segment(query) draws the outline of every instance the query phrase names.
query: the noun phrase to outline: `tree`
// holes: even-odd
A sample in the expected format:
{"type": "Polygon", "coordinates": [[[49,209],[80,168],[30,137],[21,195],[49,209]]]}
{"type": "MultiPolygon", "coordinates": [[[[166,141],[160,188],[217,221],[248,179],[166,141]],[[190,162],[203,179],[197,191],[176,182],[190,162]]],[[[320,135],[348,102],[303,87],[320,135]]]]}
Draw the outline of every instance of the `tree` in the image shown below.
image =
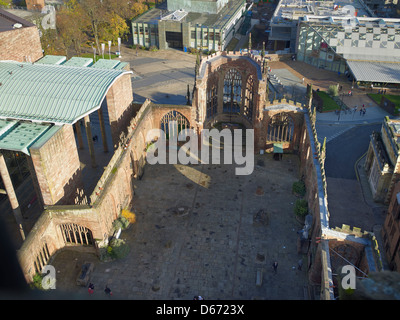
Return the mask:
{"type": "Polygon", "coordinates": [[[58,33],[60,40],[63,44],[68,57],[68,51],[72,45],[76,54],[80,55],[81,51],[81,44],[87,39],[86,32],[88,25],[88,21],[85,16],[84,12],[80,4],[75,0],[71,0],[66,2],[66,6],[61,9],[57,12],[57,16],[56,25],[58,33]]]}
{"type": "Polygon", "coordinates": [[[0,6],[4,6],[8,7],[11,3],[11,0],[0,0],[0,6]]]}

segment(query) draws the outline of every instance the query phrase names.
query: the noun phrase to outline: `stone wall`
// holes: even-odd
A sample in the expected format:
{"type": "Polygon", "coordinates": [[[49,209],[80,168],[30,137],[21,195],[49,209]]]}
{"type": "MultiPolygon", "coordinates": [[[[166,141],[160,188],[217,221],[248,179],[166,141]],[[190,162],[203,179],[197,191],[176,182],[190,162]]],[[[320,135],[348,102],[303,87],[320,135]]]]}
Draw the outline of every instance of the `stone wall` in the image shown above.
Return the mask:
{"type": "Polygon", "coordinates": [[[32,25],[27,27],[23,27],[19,29],[12,29],[14,30],[0,32],[0,60],[11,60],[21,62],[34,62],[43,57],[42,49],[40,41],[39,32],[36,26],[32,25]]]}
{"type": "MultiPolygon", "coordinates": [[[[113,156],[103,173],[90,197],[90,205],[48,205],[29,234],[18,252],[18,257],[23,271],[28,282],[30,282],[37,271],[42,269],[37,266],[44,266],[51,255],[66,245],[61,233],[60,225],[69,223],[78,225],[89,229],[96,244],[91,248],[96,251],[99,244],[104,243],[112,233],[112,223],[119,215],[123,208],[130,208],[134,190],[134,180],[140,178],[143,173],[145,163],[146,137],[147,130],[153,127],[152,104],[147,100],[127,126],[127,133],[123,142],[115,151],[113,156]],[[46,253],[49,257],[45,260],[42,247],[47,246],[46,253]]],[[[51,156],[51,150],[66,150],[56,145],[64,131],[69,132],[73,127],[65,126],[56,134],[59,135],[43,146],[34,148],[38,156],[33,156],[33,163],[39,163],[46,153],[51,156]]],[[[64,166],[60,166],[56,154],[55,159],[44,161],[51,162],[55,160],[54,169],[61,167],[65,169],[66,162],[64,157],[64,166]]],[[[60,151],[60,160],[64,154],[60,151]]],[[[54,172],[54,178],[59,177],[54,172]]],[[[71,137],[74,143],[76,148],[75,140],[71,137]]]]}
{"type": "Polygon", "coordinates": [[[80,163],[75,141],[73,127],[70,125],[65,125],[59,128],[55,127],[49,130],[58,130],[48,140],[45,136],[38,140],[35,144],[30,147],[31,158],[35,172],[36,181],[40,190],[41,202],[45,205],[49,205],[73,203],[77,190],[83,188],[81,177],[80,163]]]}

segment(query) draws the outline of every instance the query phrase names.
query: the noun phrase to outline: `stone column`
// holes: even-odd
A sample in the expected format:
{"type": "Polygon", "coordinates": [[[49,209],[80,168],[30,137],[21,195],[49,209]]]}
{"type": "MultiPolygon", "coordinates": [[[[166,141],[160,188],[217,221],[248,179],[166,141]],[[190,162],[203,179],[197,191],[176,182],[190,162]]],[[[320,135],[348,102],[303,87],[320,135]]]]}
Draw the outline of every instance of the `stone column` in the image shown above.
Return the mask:
{"type": "Polygon", "coordinates": [[[91,164],[93,168],[96,168],[97,166],[95,156],[93,139],[92,135],[90,122],[89,115],[88,115],[84,117],[85,127],[87,139],[88,141],[89,151],[91,159],[91,164]]]}
{"type": "Polygon", "coordinates": [[[102,109],[100,107],[98,110],[98,114],[100,126],[101,133],[103,145],[103,149],[106,154],[108,152],[108,148],[106,134],[104,121],[102,109]]]}
{"type": "Polygon", "coordinates": [[[21,211],[15,192],[7,167],[3,154],[0,153],[0,174],[2,178],[11,206],[13,210],[15,219],[19,229],[22,239],[25,240],[25,234],[23,228],[23,223],[22,225],[23,220],[21,211]]]}
{"type": "Polygon", "coordinates": [[[82,134],[81,128],[80,125],[80,120],[76,122],[75,125],[77,137],[79,148],[80,149],[84,149],[82,134]]]}

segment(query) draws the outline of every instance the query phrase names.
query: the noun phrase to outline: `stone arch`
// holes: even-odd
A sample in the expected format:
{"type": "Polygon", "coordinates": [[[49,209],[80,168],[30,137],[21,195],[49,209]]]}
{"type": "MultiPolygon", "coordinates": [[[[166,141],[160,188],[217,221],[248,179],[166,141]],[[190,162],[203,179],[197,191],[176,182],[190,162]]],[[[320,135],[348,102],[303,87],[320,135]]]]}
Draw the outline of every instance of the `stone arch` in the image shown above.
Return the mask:
{"type": "Polygon", "coordinates": [[[280,112],[270,117],[267,126],[267,141],[272,142],[283,142],[290,143],[293,141],[294,137],[295,126],[295,122],[290,113],[286,112],[280,112]]]}
{"type": "Polygon", "coordinates": [[[75,223],[64,223],[59,225],[60,231],[65,244],[93,246],[95,243],[92,232],[89,228],[83,226],[75,223]]]}
{"type": "Polygon", "coordinates": [[[167,112],[160,120],[160,129],[164,131],[166,134],[167,138],[167,140],[170,134],[169,129],[170,131],[169,124],[172,120],[177,122],[177,127],[176,130],[178,131],[173,133],[177,134],[182,130],[188,128],[190,128],[190,123],[188,119],[181,113],[175,110],[174,110],[167,112]]]}
{"type": "Polygon", "coordinates": [[[209,78],[207,82],[206,97],[206,119],[209,119],[218,114],[218,95],[219,97],[218,88],[218,79],[214,72],[209,78]]]}

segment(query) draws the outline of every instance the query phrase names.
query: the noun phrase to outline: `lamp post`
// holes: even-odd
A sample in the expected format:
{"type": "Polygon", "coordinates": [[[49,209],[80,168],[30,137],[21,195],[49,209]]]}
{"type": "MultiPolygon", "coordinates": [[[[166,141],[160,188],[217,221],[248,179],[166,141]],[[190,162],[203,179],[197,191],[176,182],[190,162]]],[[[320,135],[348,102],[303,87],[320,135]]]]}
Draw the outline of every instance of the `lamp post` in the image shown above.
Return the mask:
{"type": "Polygon", "coordinates": [[[102,58],[104,59],[105,45],[105,43],[103,43],[101,44],[102,54],[102,58]]]}
{"type": "Polygon", "coordinates": [[[118,50],[119,58],[121,58],[121,38],[118,38],[118,50]]]}

